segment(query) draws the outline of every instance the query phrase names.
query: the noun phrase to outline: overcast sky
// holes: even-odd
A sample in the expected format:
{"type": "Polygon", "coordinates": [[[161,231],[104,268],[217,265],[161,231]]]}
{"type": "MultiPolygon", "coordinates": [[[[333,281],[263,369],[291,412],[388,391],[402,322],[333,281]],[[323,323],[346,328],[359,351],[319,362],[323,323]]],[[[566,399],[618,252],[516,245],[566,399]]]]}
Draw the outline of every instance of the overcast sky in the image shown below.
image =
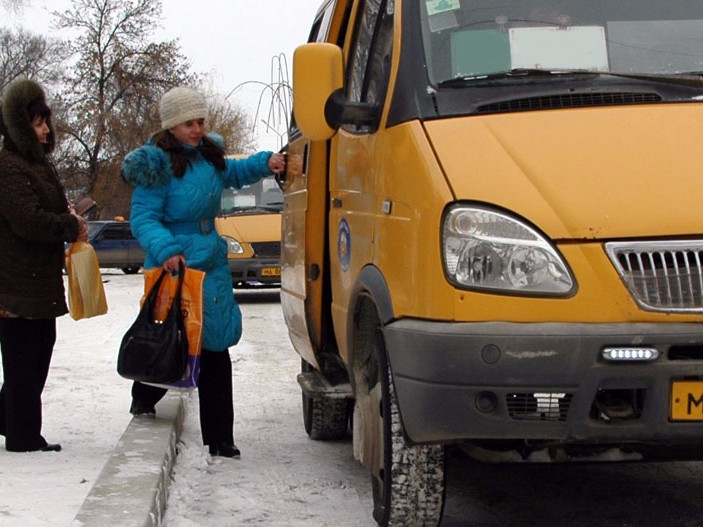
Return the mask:
{"type": "MultiPolygon", "coordinates": [[[[211,75],[216,91],[225,95],[242,83],[250,81],[269,83],[278,81],[276,57],[283,53],[291,69],[293,49],[306,41],[316,12],[323,0],[163,0],[163,19],[156,39],[161,40],[178,38],[184,55],[191,61],[194,72],[211,75]],[[272,77],[272,60],[276,74],[272,77]]],[[[70,7],[70,0],[25,0],[26,7],[15,17],[0,7],[0,24],[7,27],[21,26],[33,32],[51,32],[49,11],[60,11],[70,7]]],[[[261,85],[249,84],[237,89],[231,97],[254,117],[262,90],[261,85]]],[[[276,150],[278,141],[275,135],[264,133],[265,126],[257,126],[259,148],[276,150]]],[[[264,118],[268,113],[270,102],[266,101],[262,110],[264,118]]]]}

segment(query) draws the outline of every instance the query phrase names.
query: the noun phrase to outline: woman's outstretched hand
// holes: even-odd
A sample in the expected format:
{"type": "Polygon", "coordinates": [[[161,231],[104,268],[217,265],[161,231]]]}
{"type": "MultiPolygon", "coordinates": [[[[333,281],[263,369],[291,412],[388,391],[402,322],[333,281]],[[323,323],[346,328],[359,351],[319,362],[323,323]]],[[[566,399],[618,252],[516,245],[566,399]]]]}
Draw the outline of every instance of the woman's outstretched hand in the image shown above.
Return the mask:
{"type": "Polygon", "coordinates": [[[269,169],[275,174],[280,174],[284,172],[286,167],[286,159],[285,154],[279,153],[273,153],[270,157],[268,163],[269,169]]]}

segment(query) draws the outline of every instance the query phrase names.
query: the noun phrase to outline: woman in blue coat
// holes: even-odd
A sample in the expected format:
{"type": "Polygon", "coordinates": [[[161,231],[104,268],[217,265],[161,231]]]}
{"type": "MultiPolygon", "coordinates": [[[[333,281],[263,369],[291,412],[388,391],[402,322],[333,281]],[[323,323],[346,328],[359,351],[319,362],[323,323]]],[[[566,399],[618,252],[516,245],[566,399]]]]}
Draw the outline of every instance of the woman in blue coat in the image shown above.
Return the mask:
{"type": "MultiPolygon", "coordinates": [[[[240,340],[242,329],[241,312],[234,298],[225,242],[214,229],[214,218],[219,213],[222,190],[227,187],[239,188],[257,181],[268,174],[282,172],[285,167],[284,155],[260,152],[242,160],[225,159],[223,139],[215,134],[205,134],[206,104],[204,97],[190,88],[178,87],[167,92],[160,101],[161,130],[154,135],[147,144],[129,153],[122,162],[122,174],[125,180],[135,186],[132,199],[130,220],[133,232],[146,252],[145,268],[161,267],[170,272],[177,272],[180,262],[206,273],[203,288],[203,337],[199,383],[200,419],[203,441],[212,456],[240,457],[233,436],[234,415],[232,397],[231,363],[228,349],[240,340]]],[[[132,388],[131,412],[135,415],[155,416],[155,405],[167,390],[135,382],[132,388]]]]}

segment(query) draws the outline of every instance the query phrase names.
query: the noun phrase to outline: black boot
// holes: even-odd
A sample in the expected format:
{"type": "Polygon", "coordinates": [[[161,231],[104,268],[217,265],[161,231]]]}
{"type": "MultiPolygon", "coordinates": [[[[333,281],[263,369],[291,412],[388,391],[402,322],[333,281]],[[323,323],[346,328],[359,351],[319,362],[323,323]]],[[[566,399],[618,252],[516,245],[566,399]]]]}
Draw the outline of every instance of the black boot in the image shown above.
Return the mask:
{"type": "Polygon", "coordinates": [[[11,448],[6,447],[6,450],[10,452],[59,452],[62,448],[60,444],[50,444],[48,443],[41,447],[25,448],[15,448],[9,447],[11,448]]]}
{"type": "Polygon", "coordinates": [[[241,456],[240,451],[236,445],[232,444],[221,443],[218,445],[208,445],[209,453],[212,456],[219,456],[231,458],[240,458],[241,456]]]}
{"type": "Polygon", "coordinates": [[[145,406],[135,405],[133,402],[130,412],[134,417],[139,418],[155,418],[155,408],[152,406],[145,406]]]}

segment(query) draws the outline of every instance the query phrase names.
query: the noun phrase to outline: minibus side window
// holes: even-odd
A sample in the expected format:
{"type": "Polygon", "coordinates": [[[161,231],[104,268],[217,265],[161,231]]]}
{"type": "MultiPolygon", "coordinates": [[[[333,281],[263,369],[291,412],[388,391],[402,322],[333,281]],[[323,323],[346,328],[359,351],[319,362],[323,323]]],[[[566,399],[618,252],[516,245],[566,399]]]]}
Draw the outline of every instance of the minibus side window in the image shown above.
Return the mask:
{"type": "MultiPolygon", "coordinates": [[[[390,0],[366,0],[362,2],[360,15],[357,20],[357,25],[347,73],[347,99],[353,102],[364,102],[377,103],[380,107],[383,103],[387,88],[393,39],[393,20],[394,2],[390,0]]],[[[375,128],[351,126],[351,131],[371,133],[375,128]]]]}
{"type": "Polygon", "coordinates": [[[334,2],[328,2],[324,10],[321,14],[314,22],[309,35],[308,40],[309,43],[320,42],[325,42],[328,35],[334,8],[334,2]]]}

